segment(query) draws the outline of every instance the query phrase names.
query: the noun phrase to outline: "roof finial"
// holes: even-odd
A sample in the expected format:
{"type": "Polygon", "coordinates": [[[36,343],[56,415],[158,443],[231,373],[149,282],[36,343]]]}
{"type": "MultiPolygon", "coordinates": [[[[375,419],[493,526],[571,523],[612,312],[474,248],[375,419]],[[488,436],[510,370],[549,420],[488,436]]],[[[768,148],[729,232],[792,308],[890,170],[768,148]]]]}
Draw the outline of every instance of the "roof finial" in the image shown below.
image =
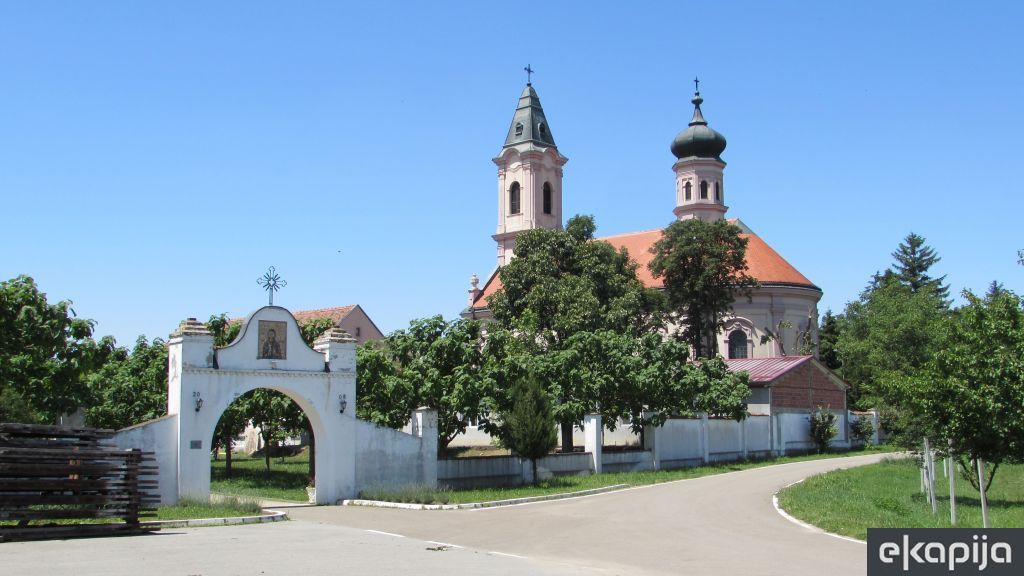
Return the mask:
{"type": "Polygon", "coordinates": [[[695,94],[691,102],[694,106],[694,111],[693,116],[689,124],[690,126],[699,125],[706,125],[707,123],[703,118],[700,106],[704,99],[700,96],[699,85],[699,78],[695,77],[694,79],[695,87],[695,94]]]}
{"type": "Polygon", "coordinates": [[[528,81],[527,85],[532,87],[532,78],[531,78],[534,71],[531,67],[529,63],[524,69],[524,71],[526,71],[528,75],[528,81]]]}

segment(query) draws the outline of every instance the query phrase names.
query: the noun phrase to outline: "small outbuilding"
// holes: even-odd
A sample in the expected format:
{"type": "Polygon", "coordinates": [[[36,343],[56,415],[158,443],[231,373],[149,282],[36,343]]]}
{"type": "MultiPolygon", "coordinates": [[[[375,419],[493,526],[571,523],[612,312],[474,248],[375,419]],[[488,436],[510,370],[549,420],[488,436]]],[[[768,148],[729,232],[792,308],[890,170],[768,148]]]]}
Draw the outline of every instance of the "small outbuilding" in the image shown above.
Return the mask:
{"type": "Polygon", "coordinates": [[[745,371],[749,373],[751,382],[751,393],[748,399],[748,410],[751,415],[769,415],[773,424],[773,447],[781,452],[811,448],[810,444],[802,440],[787,442],[783,438],[807,438],[809,426],[809,414],[819,408],[830,410],[837,416],[836,424],[838,433],[835,441],[836,445],[843,446],[849,441],[847,430],[848,426],[847,397],[848,384],[813,356],[786,356],[780,357],[731,359],[726,360],[729,370],[735,372],[745,371]],[[792,445],[775,446],[779,443],[792,445]]]}

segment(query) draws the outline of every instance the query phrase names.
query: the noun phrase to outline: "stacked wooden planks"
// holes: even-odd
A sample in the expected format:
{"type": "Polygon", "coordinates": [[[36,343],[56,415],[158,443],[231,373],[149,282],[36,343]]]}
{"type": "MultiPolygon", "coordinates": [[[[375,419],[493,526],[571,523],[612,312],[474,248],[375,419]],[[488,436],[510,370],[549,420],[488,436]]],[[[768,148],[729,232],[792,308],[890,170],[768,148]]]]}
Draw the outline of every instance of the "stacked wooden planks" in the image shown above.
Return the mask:
{"type": "Polygon", "coordinates": [[[108,443],[114,431],[94,429],[0,423],[0,541],[106,535],[139,534],[157,529],[140,522],[140,518],[153,516],[153,505],[159,501],[155,494],[157,469],[152,454],[135,449],[122,451],[108,443]]]}

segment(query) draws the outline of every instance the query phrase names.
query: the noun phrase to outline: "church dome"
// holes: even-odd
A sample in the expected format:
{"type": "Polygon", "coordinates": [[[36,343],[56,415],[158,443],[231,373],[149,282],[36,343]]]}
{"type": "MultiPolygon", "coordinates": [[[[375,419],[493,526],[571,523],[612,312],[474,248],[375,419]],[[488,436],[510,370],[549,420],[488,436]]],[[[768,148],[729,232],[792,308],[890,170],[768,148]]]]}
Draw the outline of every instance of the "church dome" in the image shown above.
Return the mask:
{"type": "Polygon", "coordinates": [[[695,107],[693,116],[687,128],[680,132],[673,141],[671,147],[672,153],[679,159],[691,157],[710,158],[720,159],[720,155],[726,147],[726,140],[724,136],[709,127],[702,115],[700,106],[703,101],[698,91],[692,101],[695,107]]]}

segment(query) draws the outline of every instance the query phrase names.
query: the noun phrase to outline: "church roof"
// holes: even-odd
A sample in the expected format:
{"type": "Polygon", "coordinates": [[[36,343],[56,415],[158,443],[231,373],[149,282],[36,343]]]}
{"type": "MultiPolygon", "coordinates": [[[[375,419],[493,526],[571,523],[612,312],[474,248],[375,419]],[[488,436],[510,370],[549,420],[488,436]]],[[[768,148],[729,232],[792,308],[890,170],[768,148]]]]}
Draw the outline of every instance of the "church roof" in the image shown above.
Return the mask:
{"type": "Polygon", "coordinates": [[[521,144],[531,143],[546,147],[556,147],[551,131],[546,119],[537,93],[529,82],[522,92],[503,148],[507,148],[521,144]]]}
{"type": "MultiPolygon", "coordinates": [[[[817,290],[821,290],[790,264],[761,238],[747,229],[740,236],[748,240],[746,255],[748,274],[758,280],[762,285],[803,287],[817,290]]],[[[664,288],[662,279],[654,277],[648,266],[653,258],[650,248],[662,237],[663,229],[656,229],[597,238],[597,240],[605,241],[617,248],[623,247],[638,265],[637,276],[647,288],[664,288]]],[[[503,287],[497,269],[488,280],[483,289],[470,309],[477,310],[486,309],[489,297],[503,287]]]]}

